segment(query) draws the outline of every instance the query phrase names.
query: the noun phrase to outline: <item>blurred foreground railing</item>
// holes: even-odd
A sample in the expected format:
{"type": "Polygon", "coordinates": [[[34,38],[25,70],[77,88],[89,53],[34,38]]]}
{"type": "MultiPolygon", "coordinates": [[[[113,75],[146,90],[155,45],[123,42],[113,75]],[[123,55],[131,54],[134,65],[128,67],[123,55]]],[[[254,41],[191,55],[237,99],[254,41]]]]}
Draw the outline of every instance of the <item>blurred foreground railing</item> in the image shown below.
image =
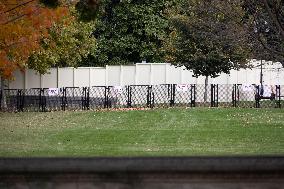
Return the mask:
{"type": "MultiPolygon", "coordinates": [[[[144,108],[167,107],[229,107],[252,108],[279,108],[283,107],[284,97],[284,86],[276,85],[263,86],[255,85],[241,85],[237,84],[231,85],[224,85],[212,84],[207,86],[203,85],[188,84],[184,85],[169,84],[163,85],[141,85],[119,86],[104,86],[82,87],[45,88],[23,89],[6,89],[4,92],[8,111],[37,111],[78,110],[92,110],[106,108],[144,108]]],[[[0,93],[0,97],[4,96],[0,93]]]]}
{"type": "Polygon", "coordinates": [[[247,189],[281,189],[284,185],[284,157],[164,157],[162,158],[157,157],[153,158],[77,158],[22,158],[0,158],[0,188],[7,189],[33,188],[50,189],[135,189],[150,189],[187,188],[191,189],[195,188],[204,189],[226,189],[230,188],[247,189]]]}

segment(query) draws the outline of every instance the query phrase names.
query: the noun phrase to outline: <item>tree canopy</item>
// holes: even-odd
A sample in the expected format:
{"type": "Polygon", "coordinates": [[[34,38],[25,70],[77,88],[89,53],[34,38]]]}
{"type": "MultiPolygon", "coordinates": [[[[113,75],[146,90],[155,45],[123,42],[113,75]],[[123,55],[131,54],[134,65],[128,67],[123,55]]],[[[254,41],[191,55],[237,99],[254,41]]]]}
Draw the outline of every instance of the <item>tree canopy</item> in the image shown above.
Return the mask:
{"type": "Polygon", "coordinates": [[[27,65],[27,61],[30,55],[35,51],[40,48],[40,38],[48,36],[48,30],[54,22],[60,21],[64,16],[68,14],[68,8],[61,6],[54,8],[50,8],[45,6],[38,0],[28,0],[24,1],[10,0],[1,0],[0,3],[0,49],[0,75],[2,79],[8,79],[12,77],[13,72],[17,69],[24,69],[27,65]]]}
{"type": "MultiPolygon", "coordinates": [[[[163,62],[165,54],[162,50],[163,41],[167,38],[169,30],[169,24],[167,16],[167,11],[174,3],[174,1],[156,0],[152,1],[148,0],[141,1],[137,0],[117,1],[106,0],[100,2],[100,5],[96,5],[99,11],[96,17],[97,19],[94,35],[97,40],[97,48],[93,56],[89,56],[89,59],[86,60],[84,64],[91,65],[121,64],[125,64],[139,62],[146,59],[149,62],[163,62]]],[[[90,18],[85,13],[83,18],[90,18]]]]}
{"type": "Polygon", "coordinates": [[[176,29],[169,38],[170,42],[167,48],[169,53],[168,60],[179,66],[183,65],[188,69],[193,70],[195,76],[201,75],[206,76],[217,77],[221,72],[228,73],[234,68],[237,69],[246,65],[251,55],[251,49],[249,43],[249,35],[247,35],[247,31],[242,22],[242,17],[238,15],[246,15],[242,8],[242,5],[239,1],[229,2],[215,0],[209,1],[202,1],[190,0],[183,3],[179,11],[172,15],[171,22],[176,29]]]}
{"type": "Polygon", "coordinates": [[[29,56],[28,64],[29,68],[33,68],[42,74],[46,73],[50,67],[66,67],[70,66],[77,67],[79,62],[80,62],[90,54],[95,51],[96,47],[96,41],[93,35],[94,23],[93,21],[87,22],[80,21],[78,18],[78,14],[75,12],[74,8],[70,7],[71,12],[69,17],[65,19],[61,22],[56,23],[51,26],[48,31],[48,36],[41,38],[41,43],[40,41],[41,48],[36,51],[29,56]]]}

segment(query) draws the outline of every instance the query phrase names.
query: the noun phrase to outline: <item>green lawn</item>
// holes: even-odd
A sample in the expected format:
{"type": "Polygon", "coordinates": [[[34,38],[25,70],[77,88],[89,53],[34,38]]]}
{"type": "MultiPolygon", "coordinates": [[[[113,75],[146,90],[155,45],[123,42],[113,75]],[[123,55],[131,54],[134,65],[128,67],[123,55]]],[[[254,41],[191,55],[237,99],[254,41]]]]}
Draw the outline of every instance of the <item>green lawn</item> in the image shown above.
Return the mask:
{"type": "Polygon", "coordinates": [[[163,109],[136,111],[113,111],[95,112],[91,111],[73,112],[61,112],[39,113],[32,112],[18,113],[0,113],[0,156],[11,157],[19,157],[44,156],[53,157],[64,156],[73,157],[82,156],[86,157],[97,156],[180,156],[213,155],[284,155],[284,109],[260,109],[206,108],[180,109],[176,108],[174,109],[163,109]]]}

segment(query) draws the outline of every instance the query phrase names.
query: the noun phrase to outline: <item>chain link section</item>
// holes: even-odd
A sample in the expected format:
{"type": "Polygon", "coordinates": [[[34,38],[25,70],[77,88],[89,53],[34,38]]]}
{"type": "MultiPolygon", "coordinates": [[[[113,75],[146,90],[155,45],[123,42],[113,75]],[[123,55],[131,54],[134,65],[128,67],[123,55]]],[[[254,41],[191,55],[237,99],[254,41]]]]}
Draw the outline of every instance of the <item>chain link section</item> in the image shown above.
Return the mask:
{"type": "Polygon", "coordinates": [[[284,87],[279,85],[243,85],[239,84],[229,85],[218,85],[216,84],[206,85],[185,84],[187,85],[169,84],[162,85],[141,85],[119,86],[104,86],[82,87],[66,87],[58,89],[53,89],[57,92],[52,93],[51,89],[46,88],[24,89],[7,89],[3,91],[6,98],[6,103],[9,111],[39,111],[78,110],[93,110],[107,108],[152,108],[161,107],[165,108],[174,106],[179,107],[227,107],[250,108],[282,108],[284,100],[284,87]]]}

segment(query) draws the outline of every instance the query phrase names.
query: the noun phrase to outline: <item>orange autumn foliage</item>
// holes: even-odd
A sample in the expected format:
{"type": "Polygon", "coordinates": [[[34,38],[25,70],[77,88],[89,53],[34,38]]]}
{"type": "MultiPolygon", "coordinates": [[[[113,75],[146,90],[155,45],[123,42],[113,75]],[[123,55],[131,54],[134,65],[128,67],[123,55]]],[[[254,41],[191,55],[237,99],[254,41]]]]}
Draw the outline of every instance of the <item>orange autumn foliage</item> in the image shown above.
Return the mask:
{"type": "Polygon", "coordinates": [[[12,78],[13,72],[18,69],[22,70],[26,67],[26,63],[31,53],[39,49],[41,44],[39,44],[41,37],[48,37],[48,28],[50,28],[54,22],[58,22],[68,15],[68,7],[63,7],[51,8],[45,7],[37,0],[0,0],[0,76],[5,79],[9,79],[12,78]]]}

